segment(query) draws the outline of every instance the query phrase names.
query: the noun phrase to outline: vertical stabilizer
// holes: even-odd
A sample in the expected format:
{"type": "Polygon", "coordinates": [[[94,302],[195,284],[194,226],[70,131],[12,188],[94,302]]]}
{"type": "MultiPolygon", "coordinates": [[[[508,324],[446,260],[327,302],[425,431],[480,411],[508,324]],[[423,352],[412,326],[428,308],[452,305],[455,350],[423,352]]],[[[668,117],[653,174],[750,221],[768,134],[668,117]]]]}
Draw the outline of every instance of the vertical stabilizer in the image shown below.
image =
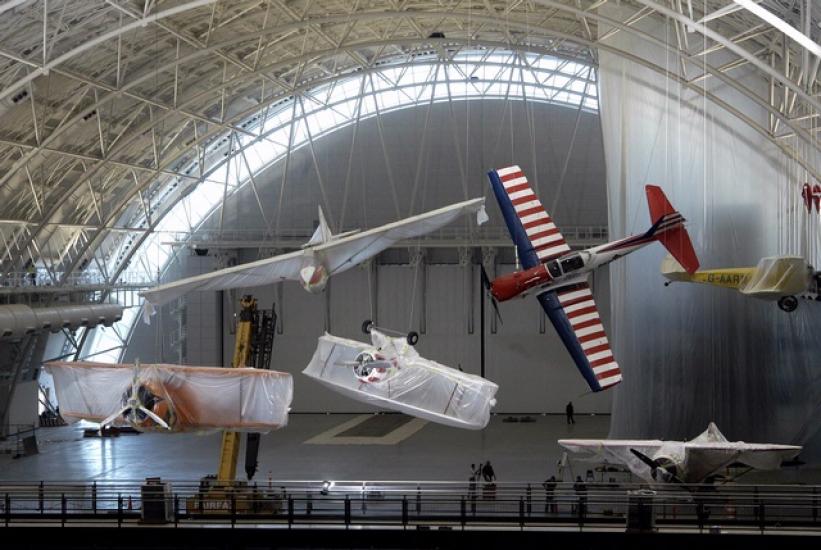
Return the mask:
{"type": "Polygon", "coordinates": [[[319,221],[318,226],[311,238],[305,246],[315,246],[330,241],[333,235],[327,223],[321,206],[319,206],[318,211],[319,221]]]}
{"type": "Polygon", "coordinates": [[[645,189],[651,218],[653,225],[648,234],[663,244],[668,251],[689,275],[695,273],[700,265],[688,233],[684,225],[684,219],[669,202],[661,188],[653,185],[647,185],[645,189]]]}

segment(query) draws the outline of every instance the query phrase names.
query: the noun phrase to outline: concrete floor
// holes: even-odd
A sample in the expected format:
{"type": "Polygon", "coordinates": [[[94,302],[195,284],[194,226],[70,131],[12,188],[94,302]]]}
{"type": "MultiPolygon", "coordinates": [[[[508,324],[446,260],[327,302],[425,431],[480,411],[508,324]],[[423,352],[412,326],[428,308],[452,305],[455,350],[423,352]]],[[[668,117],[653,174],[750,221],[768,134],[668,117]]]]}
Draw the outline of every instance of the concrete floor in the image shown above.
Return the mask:
{"type": "MultiPolygon", "coordinates": [[[[500,481],[539,481],[554,473],[561,452],[555,440],[565,437],[606,437],[609,427],[609,416],[577,416],[577,424],[568,427],[563,416],[537,416],[535,423],[503,423],[501,417],[493,417],[488,427],[481,431],[469,431],[428,423],[409,437],[394,445],[370,445],[304,444],[308,440],[359,415],[321,415],[291,414],[288,428],[262,436],[257,480],[265,480],[270,472],[274,479],[291,480],[436,480],[467,481],[470,464],[490,460],[500,481]]],[[[76,424],[68,427],[38,429],[39,455],[16,459],[0,454],[0,480],[39,481],[137,480],[149,476],[160,476],[167,479],[194,480],[216,471],[221,434],[200,435],[148,433],[110,438],[83,438],[83,425],[76,424]]],[[[242,453],[238,470],[244,479],[242,453]]]]}
{"type": "MultiPolygon", "coordinates": [[[[500,482],[535,482],[555,474],[561,451],[556,441],[561,438],[602,438],[608,435],[610,417],[606,415],[577,416],[575,425],[567,426],[564,416],[535,416],[534,423],[504,423],[501,416],[493,416],[487,428],[481,431],[470,431],[429,423],[396,444],[305,444],[308,440],[351,421],[362,415],[292,414],[285,429],[262,436],[256,481],[264,481],[269,476],[282,480],[467,481],[471,464],[491,460],[500,482]]],[[[158,476],[171,480],[194,480],[216,471],[221,438],[219,433],[205,435],[149,433],[108,438],[83,438],[83,428],[97,425],[80,423],[60,428],[44,428],[37,431],[40,454],[15,460],[8,454],[0,454],[0,481],[45,481],[139,480],[149,476],[158,476]]],[[[741,483],[821,483],[821,469],[809,466],[793,467],[776,472],[754,472],[743,477],[741,483]]],[[[592,465],[577,462],[573,474],[583,474],[592,465]]],[[[244,479],[244,449],[239,460],[238,477],[244,479]]],[[[566,470],[566,479],[571,479],[571,470],[566,470]]]]}

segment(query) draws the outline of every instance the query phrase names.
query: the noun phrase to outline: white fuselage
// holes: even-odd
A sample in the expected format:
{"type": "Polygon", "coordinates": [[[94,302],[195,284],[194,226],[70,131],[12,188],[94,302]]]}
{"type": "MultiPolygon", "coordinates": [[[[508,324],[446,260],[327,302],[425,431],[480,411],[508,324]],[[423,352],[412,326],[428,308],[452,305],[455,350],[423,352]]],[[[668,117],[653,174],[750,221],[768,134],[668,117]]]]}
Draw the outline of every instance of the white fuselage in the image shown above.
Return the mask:
{"type": "Polygon", "coordinates": [[[653,239],[641,238],[644,236],[633,236],[580,251],[569,252],[558,258],[552,259],[526,270],[519,271],[496,278],[491,284],[491,292],[498,301],[505,301],[515,297],[523,297],[533,293],[542,293],[587,280],[588,273],[650,243],[653,239]]]}

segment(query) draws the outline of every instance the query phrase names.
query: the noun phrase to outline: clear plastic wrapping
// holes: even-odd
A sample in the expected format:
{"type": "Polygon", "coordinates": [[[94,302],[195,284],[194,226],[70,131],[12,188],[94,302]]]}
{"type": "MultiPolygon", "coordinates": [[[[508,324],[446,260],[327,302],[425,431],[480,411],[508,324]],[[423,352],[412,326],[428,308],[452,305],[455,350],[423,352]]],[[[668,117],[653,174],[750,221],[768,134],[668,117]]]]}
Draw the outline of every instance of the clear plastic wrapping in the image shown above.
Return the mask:
{"type": "Polygon", "coordinates": [[[718,429],[712,421],[705,431],[691,441],[635,440],[560,440],[560,445],[569,451],[608,463],[625,465],[636,475],[650,482],[656,481],[649,465],[638,457],[635,451],[661,463],[674,465],[677,477],[688,483],[699,483],[732,464],[742,464],[755,469],[766,470],[778,469],[784,461],[794,458],[801,450],[800,446],[761,443],[730,442],[718,429]]]}
{"type": "Polygon", "coordinates": [[[807,290],[810,283],[812,271],[810,267],[803,258],[794,256],[765,257],[759,261],[754,272],[744,286],[739,289],[742,293],[754,295],[761,297],[777,297],[785,295],[799,295],[807,290]]]}
{"type": "Polygon", "coordinates": [[[313,357],[303,373],[335,391],[355,400],[450,426],[477,430],[485,427],[489,420],[490,410],[495,404],[496,384],[476,375],[468,374],[421,357],[405,338],[392,338],[376,330],[371,330],[372,345],[327,334],[319,338],[318,345],[313,357]],[[369,362],[361,361],[366,355],[369,362]]]}
{"type": "Polygon", "coordinates": [[[87,362],[51,362],[43,365],[53,377],[61,416],[71,421],[84,420],[100,422],[112,417],[110,424],[117,426],[130,425],[143,431],[202,432],[218,430],[265,432],[286,426],[293,393],[293,381],[290,374],[274,371],[245,368],[194,367],[161,364],[117,365],[87,362]],[[135,392],[141,407],[129,407],[129,401],[135,392]],[[153,420],[146,410],[164,420],[168,428],[153,420]]]}

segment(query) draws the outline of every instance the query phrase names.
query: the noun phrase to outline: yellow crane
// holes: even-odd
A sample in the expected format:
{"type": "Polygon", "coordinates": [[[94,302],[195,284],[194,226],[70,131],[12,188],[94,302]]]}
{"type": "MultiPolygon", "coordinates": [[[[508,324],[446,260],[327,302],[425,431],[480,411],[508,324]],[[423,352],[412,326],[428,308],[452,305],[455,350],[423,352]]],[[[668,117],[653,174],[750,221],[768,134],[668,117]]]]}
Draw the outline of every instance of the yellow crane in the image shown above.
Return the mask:
{"type": "MultiPolygon", "coordinates": [[[[237,481],[237,466],[241,441],[241,433],[234,431],[225,431],[222,438],[219,462],[216,476],[211,475],[201,479],[199,495],[188,500],[188,505],[190,510],[197,510],[201,513],[225,513],[233,510],[244,513],[261,512],[270,512],[281,504],[277,501],[269,498],[261,499],[256,489],[248,486],[246,482],[237,481]]],[[[276,320],[275,307],[270,312],[257,310],[257,299],[247,294],[240,301],[240,309],[235,332],[235,345],[231,368],[255,367],[269,369],[276,320]]],[[[256,471],[259,440],[259,433],[249,433],[246,445],[246,472],[250,481],[256,471]]]]}
{"type": "MultiPolygon", "coordinates": [[[[231,367],[236,368],[251,366],[252,348],[257,308],[257,300],[251,296],[247,295],[240,300],[240,311],[235,333],[235,347],[231,367]]],[[[217,479],[217,483],[233,483],[236,479],[236,471],[240,445],[240,433],[235,431],[225,431],[223,433],[217,479]]]]}

